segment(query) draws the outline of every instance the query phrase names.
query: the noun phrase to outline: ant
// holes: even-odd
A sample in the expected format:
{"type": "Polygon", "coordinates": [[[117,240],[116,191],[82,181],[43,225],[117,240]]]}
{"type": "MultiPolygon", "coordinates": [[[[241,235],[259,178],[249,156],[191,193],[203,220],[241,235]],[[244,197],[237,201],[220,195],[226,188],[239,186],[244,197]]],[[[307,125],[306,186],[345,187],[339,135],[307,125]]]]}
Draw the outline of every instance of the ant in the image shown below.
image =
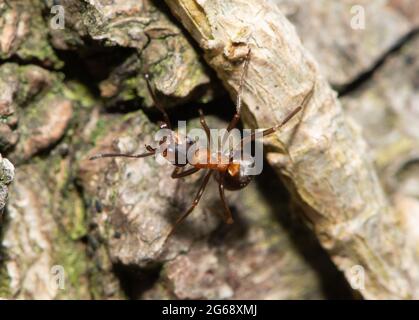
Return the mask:
{"type": "MultiPolygon", "coordinates": [[[[233,155],[236,150],[231,150],[228,156],[219,151],[212,155],[208,144],[207,150],[197,149],[193,156],[193,161],[179,161],[181,156],[185,156],[184,152],[186,152],[196,143],[188,138],[182,137],[172,129],[168,114],[158,100],[150,82],[150,77],[146,72],[145,77],[148,90],[154,103],[156,108],[162,113],[164,120],[159,128],[166,128],[170,130],[170,139],[164,138],[158,142],[160,146],[164,145],[165,149],[161,152],[156,148],[146,145],[147,152],[140,154],[108,153],[104,154],[97,154],[89,159],[93,160],[101,158],[114,157],[142,158],[158,154],[159,153],[175,167],[170,177],[176,179],[185,177],[193,174],[203,169],[207,171],[191,205],[187,211],[177,219],[168,235],[170,237],[178,225],[185,220],[198,204],[211,177],[215,172],[215,178],[218,184],[219,193],[224,209],[224,219],[227,224],[233,224],[233,218],[225,196],[225,190],[235,191],[246,187],[251,181],[253,176],[245,174],[246,168],[254,165],[250,161],[246,160],[244,155],[239,161],[233,160],[233,155]],[[189,164],[191,168],[185,170],[185,166],[189,164]]],[[[242,98],[241,100],[245,76],[249,67],[250,57],[250,49],[244,62],[243,69],[240,80],[236,103],[236,111],[226,130],[229,132],[236,127],[240,119],[241,114],[242,98]]],[[[273,127],[266,129],[261,132],[261,136],[267,136],[274,133],[283,126],[302,110],[303,107],[311,97],[314,89],[314,86],[301,104],[287,115],[282,122],[273,127]]],[[[200,123],[205,132],[208,142],[210,141],[210,129],[206,122],[204,115],[201,109],[199,111],[200,119],[200,123]]],[[[251,142],[255,140],[256,134],[252,134],[241,139],[241,145],[251,142]]]]}

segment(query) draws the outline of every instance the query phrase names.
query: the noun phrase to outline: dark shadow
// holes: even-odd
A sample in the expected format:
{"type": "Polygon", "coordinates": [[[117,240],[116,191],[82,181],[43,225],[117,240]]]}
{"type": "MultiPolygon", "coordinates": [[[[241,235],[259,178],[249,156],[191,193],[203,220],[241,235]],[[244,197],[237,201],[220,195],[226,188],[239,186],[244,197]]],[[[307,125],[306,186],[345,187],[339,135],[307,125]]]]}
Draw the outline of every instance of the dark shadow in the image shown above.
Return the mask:
{"type": "Polygon", "coordinates": [[[135,265],[125,265],[117,263],[113,265],[113,272],[118,278],[120,282],[121,287],[123,291],[129,299],[139,299],[145,291],[152,288],[159,278],[162,267],[161,265],[157,265],[153,267],[145,268],[140,268],[135,265]]]}
{"type": "Polygon", "coordinates": [[[130,57],[134,55],[136,51],[131,48],[126,48],[117,46],[111,47],[104,46],[101,42],[86,38],[84,41],[85,45],[77,49],[77,51],[67,50],[61,50],[55,49],[58,58],[64,62],[64,67],[59,71],[65,73],[65,80],[76,80],[84,84],[95,97],[100,98],[99,83],[108,78],[112,71],[130,57]]]}

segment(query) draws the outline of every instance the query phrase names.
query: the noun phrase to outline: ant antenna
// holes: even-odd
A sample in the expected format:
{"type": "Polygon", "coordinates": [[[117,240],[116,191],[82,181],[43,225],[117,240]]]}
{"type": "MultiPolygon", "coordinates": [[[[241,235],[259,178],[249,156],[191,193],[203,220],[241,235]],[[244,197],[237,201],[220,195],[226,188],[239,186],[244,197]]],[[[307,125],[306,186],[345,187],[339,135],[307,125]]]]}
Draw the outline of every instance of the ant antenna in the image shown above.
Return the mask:
{"type": "Polygon", "coordinates": [[[155,154],[155,151],[151,151],[143,154],[130,154],[116,153],[112,153],[98,154],[89,158],[89,160],[94,160],[102,158],[124,157],[129,158],[142,158],[150,156],[155,154]]]}
{"type": "Polygon", "coordinates": [[[172,128],[169,116],[168,115],[164,108],[157,98],[154,90],[151,84],[150,77],[150,76],[147,72],[146,74],[145,72],[144,77],[146,81],[147,87],[149,91],[156,108],[161,112],[167,125],[170,130],[172,130],[172,128]]]}
{"type": "Polygon", "coordinates": [[[248,53],[247,53],[244,64],[242,73],[240,78],[239,87],[237,95],[236,106],[236,111],[239,115],[241,112],[242,99],[241,98],[243,90],[245,76],[246,76],[249,66],[249,64],[251,56],[251,48],[249,47],[248,53]]]}

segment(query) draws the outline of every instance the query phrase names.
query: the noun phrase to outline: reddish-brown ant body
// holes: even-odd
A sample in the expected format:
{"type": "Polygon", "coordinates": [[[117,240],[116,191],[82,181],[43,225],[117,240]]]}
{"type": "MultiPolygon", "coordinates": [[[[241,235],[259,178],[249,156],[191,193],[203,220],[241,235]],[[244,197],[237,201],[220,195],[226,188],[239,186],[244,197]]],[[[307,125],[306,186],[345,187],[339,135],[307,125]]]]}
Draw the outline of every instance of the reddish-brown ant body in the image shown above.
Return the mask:
{"type": "MultiPolygon", "coordinates": [[[[189,209],[177,219],[168,236],[170,236],[178,225],[192,212],[199,202],[208,183],[213,173],[218,183],[219,193],[223,204],[225,215],[225,222],[229,224],[233,223],[233,218],[225,197],[225,189],[230,190],[238,190],[247,186],[253,178],[245,173],[244,167],[252,165],[244,155],[240,160],[233,160],[234,149],[227,155],[218,150],[215,154],[211,154],[210,142],[205,150],[197,148],[193,155],[193,161],[179,161],[180,158],[187,159],[186,154],[191,146],[195,143],[187,137],[182,137],[173,130],[167,113],[156,97],[155,93],[151,86],[148,74],[145,77],[148,89],[155,105],[163,115],[164,121],[161,127],[171,130],[170,139],[162,139],[159,143],[160,146],[165,145],[161,154],[165,158],[175,167],[171,177],[175,179],[186,177],[201,170],[207,170],[200,187],[189,209]],[[185,171],[186,165],[192,166],[185,171]]],[[[250,50],[244,62],[243,70],[240,81],[236,104],[236,113],[227,128],[227,133],[236,127],[240,119],[242,101],[241,98],[245,75],[249,66],[250,58],[250,50]]],[[[155,155],[159,150],[148,145],[146,147],[147,152],[142,154],[133,154],[113,153],[99,154],[90,158],[91,160],[108,157],[118,157],[141,158],[155,155]]],[[[266,136],[275,132],[295,116],[301,109],[311,96],[313,90],[305,97],[301,105],[296,108],[279,124],[271,128],[262,131],[260,136],[266,136]]],[[[210,129],[207,124],[204,116],[202,110],[199,110],[201,124],[209,143],[210,141],[210,129]]],[[[246,137],[241,140],[241,145],[248,143],[255,139],[256,133],[246,137]]]]}

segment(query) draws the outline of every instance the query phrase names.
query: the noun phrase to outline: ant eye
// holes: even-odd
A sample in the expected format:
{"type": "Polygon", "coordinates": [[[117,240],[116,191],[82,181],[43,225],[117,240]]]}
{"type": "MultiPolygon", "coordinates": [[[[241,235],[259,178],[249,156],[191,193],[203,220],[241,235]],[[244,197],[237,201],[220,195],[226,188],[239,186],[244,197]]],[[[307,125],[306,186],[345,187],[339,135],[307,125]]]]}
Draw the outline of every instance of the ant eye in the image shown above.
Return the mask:
{"type": "Polygon", "coordinates": [[[178,167],[182,167],[187,165],[187,150],[183,149],[185,147],[184,146],[174,143],[175,144],[170,144],[168,145],[163,153],[163,155],[169,162],[178,167]]]}
{"type": "Polygon", "coordinates": [[[186,138],[186,144],[189,146],[193,145],[195,142],[196,141],[192,140],[188,135],[186,138]]]}

